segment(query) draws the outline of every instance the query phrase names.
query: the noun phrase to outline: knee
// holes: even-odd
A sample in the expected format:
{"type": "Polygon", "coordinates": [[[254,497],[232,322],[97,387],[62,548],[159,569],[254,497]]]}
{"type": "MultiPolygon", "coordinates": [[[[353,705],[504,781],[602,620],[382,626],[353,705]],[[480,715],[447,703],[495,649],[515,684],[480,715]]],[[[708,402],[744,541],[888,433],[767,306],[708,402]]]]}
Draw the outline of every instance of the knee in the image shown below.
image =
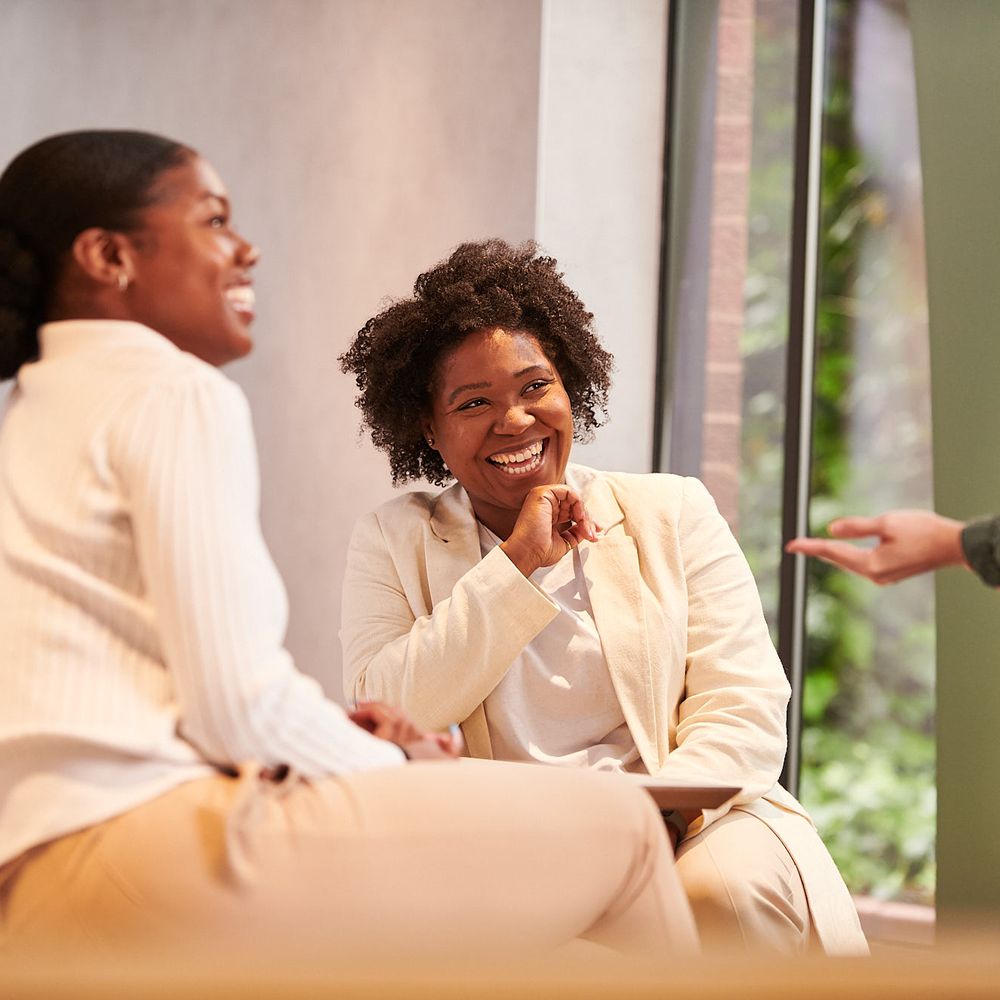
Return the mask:
{"type": "Polygon", "coordinates": [[[677,871],[704,941],[783,951],[798,951],[807,946],[810,926],[807,901],[798,872],[791,860],[781,864],[766,854],[754,856],[756,852],[729,851],[726,837],[719,838],[719,843],[708,843],[711,829],[681,847],[677,860],[677,871]]]}
{"type": "Polygon", "coordinates": [[[718,920],[733,920],[738,912],[744,909],[750,902],[751,890],[744,880],[725,875],[712,851],[701,845],[683,845],[678,853],[676,863],[677,872],[694,913],[718,920]]]}

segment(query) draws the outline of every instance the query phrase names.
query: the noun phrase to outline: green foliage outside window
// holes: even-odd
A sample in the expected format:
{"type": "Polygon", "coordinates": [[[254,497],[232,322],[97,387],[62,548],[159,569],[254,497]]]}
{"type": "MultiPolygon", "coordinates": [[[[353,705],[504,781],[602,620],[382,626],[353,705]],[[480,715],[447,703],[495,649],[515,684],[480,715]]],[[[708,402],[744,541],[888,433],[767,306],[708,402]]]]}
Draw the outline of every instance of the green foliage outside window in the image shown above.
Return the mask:
{"type": "MultiPolygon", "coordinates": [[[[801,795],[853,893],[916,902],[933,902],[935,821],[934,642],[932,605],[926,581],[885,589],[815,561],[809,562],[807,614],[807,676],[804,690],[801,795]]],[[[888,241],[899,239],[898,222],[854,135],[851,81],[857,3],[839,3],[832,10],[831,72],[825,105],[819,295],[815,378],[811,518],[814,533],[839,514],[875,511],[909,495],[907,477],[927,474],[910,460],[926,442],[930,424],[925,411],[892,413],[890,429],[858,445],[858,428],[885,410],[885,399],[919,398],[914,369],[904,363],[872,372],[858,366],[862,346],[869,357],[880,345],[858,343],[861,334],[898,352],[916,328],[908,304],[873,317],[871,303],[900,275],[885,273],[888,241]]],[[[774,521],[779,505],[783,404],[774,370],[783,372],[786,325],[787,230],[773,224],[789,201],[790,178],[787,150],[768,150],[767,143],[787,141],[792,102],[775,99],[777,65],[789,59],[787,25],[770,25],[758,14],[755,115],[764,116],[755,131],[750,203],[751,232],[744,359],[743,470],[740,535],[772,621],[777,605],[777,551],[774,521]]],[[[911,294],[904,286],[901,296],[922,302],[922,287],[911,294]]]]}
{"type": "MultiPolygon", "coordinates": [[[[933,902],[935,829],[934,654],[933,614],[925,580],[886,590],[814,560],[809,567],[807,675],[804,693],[802,794],[851,888],[858,893],[917,902],[933,902]]],[[[893,479],[901,490],[910,471],[904,463],[907,436],[919,444],[929,432],[924,410],[882,416],[891,422],[896,451],[881,455],[879,441],[862,443],[858,455],[851,446],[850,423],[862,421],[867,395],[884,393],[882,410],[897,396],[888,382],[918,378],[914,368],[903,363],[890,371],[858,369],[858,330],[873,338],[894,338],[901,344],[920,329],[900,323],[881,315],[876,323],[861,324],[870,299],[906,276],[883,274],[888,227],[899,225],[856,141],[852,123],[854,30],[857,4],[840,3],[833,8],[830,84],[825,108],[817,356],[815,376],[811,521],[815,532],[835,516],[857,510],[878,510],[883,479],[893,479]],[[866,245],[878,251],[861,257],[866,245]]]]}

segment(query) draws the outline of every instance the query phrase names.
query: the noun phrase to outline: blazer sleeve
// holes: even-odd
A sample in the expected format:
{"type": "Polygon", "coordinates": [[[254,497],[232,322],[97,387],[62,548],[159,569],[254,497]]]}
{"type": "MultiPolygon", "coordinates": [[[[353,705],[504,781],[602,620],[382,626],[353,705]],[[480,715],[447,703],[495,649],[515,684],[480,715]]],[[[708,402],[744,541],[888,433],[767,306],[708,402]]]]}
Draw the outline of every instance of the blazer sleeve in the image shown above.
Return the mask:
{"type": "Polygon", "coordinates": [[[252,759],[267,764],[287,763],[307,775],[350,772],[404,763],[402,751],[352,724],[340,706],[326,698],[317,682],[297,670],[283,645],[287,616],[285,590],[260,532],[258,471],[249,408],[241,391],[217,372],[207,369],[151,388],[123,425],[114,447],[113,470],[127,499],[140,570],[147,590],[179,714],[179,733],[212,762],[229,763],[252,759]]]}
{"type": "MultiPolygon", "coordinates": [[[[345,694],[349,700],[380,700],[403,707],[418,725],[435,731],[466,720],[494,689],[520,652],[557,615],[557,606],[520,572],[497,546],[460,577],[449,594],[430,608],[424,567],[426,522],[413,517],[412,531],[393,530],[394,547],[383,530],[382,518],[413,516],[393,505],[363,517],[356,525],[349,548],[343,593],[341,638],[342,642],[345,694]]],[[[430,544],[445,545],[434,537],[430,544]]]]}
{"type": "Polygon", "coordinates": [[[745,557],[707,490],[697,479],[684,480],[684,493],[677,530],[688,598],[685,688],[679,707],[674,749],[669,753],[661,775],[684,781],[707,776],[741,785],[744,791],[731,805],[752,801],[770,790],[778,778],[786,750],[786,709],[791,691],[767,629],[756,585],[745,557]]]}

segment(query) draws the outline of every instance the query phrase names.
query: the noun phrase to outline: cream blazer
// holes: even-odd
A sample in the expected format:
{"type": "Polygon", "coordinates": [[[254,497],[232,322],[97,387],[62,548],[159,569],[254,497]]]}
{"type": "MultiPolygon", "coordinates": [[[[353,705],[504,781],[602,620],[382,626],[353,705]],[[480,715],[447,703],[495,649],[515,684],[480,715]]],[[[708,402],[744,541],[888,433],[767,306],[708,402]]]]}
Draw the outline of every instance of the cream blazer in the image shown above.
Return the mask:
{"type": "MultiPolygon", "coordinates": [[[[695,478],[603,472],[570,465],[566,481],[581,494],[604,536],[580,549],[589,596],[612,682],[642,761],[650,774],[685,782],[707,779],[741,786],[742,792],[725,807],[706,811],[688,831],[692,836],[735,807],[758,815],[782,840],[800,870],[818,937],[829,953],[856,954],[866,950],[854,906],[835,866],[803,807],[776,783],[786,751],[786,711],[790,688],[769,636],[755,584],[745,558],[704,486],[695,478]]],[[[436,731],[460,721],[470,756],[491,759],[492,749],[483,703],[521,651],[558,614],[558,607],[515,568],[498,546],[482,558],[477,527],[468,495],[457,485],[440,493],[414,492],[395,498],[358,522],[350,544],[343,596],[342,636],[346,696],[353,700],[382,700],[405,708],[419,725],[436,731]]]]}

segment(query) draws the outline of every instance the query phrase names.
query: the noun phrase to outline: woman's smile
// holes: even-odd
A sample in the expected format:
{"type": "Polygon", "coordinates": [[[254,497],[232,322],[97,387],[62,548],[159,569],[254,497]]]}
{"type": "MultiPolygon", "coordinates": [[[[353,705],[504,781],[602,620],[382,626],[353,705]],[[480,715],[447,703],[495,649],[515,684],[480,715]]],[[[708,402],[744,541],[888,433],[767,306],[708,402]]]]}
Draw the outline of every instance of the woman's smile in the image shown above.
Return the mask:
{"type": "Polygon", "coordinates": [[[510,476],[520,476],[532,473],[542,466],[547,440],[536,440],[529,444],[520,446],[516,449],[495,453],[487,458],[487,462],[497,468],[504,474],[510,476]]]}
{"type": "Polygon", "coordinates": [[[250,280],[246,279],[228,286],[225,291],[225,298],[232,311],[236,313],[243,322],[248,325],[253,321],[255,314],[255,293],[250,280]]]}

